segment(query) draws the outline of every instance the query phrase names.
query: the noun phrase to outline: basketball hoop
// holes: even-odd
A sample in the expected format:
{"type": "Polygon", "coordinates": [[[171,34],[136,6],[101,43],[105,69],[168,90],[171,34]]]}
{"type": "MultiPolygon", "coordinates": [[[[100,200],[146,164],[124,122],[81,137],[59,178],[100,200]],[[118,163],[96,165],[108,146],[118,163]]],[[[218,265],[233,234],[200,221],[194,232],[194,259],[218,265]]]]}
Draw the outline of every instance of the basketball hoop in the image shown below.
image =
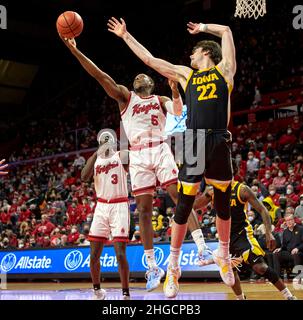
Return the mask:
{"type": "Polygon", "coordinates": [[[260,16],[264,16],[265,13],[266,15],[266,0],[236,0],[236,10],[234,16],[237,17],[250,18],[254,17],[256,19],[260,16]]]}

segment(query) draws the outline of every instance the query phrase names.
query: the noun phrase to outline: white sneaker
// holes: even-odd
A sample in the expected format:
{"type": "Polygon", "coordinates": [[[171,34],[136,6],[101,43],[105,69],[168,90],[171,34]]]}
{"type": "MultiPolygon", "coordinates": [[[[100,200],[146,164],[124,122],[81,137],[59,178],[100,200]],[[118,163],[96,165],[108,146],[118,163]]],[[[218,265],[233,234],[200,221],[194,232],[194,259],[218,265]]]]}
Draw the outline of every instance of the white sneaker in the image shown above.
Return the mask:
{"type": "Polygon", "coordinates": [[[176,267],[174,268],[169,266],[167,270],[167,273],[163,288],[164,293],[167,298],[172,298],[176,297],[179,291],[179,286],[178,279],[179,279],[181,275],[181,271],[180,267],[176,267]]]}
{"type": "Polygon", "coordinates": [[[104,300],[106,296],[106,291],[103,289],[99,289],[97,290],[93,290],[94,292],[93,300],[104,300]]]}
{"type": "Polygon", "coordinates": [[[215,263],[219,266],[220,270],[220,275],[222,279],[226,285],[231,287],[234,286],[235,282],[234,274],[232,268],[231,262],[231,258],[223,258],[223,257],[219,255],[218,249],[217,249],[213,251],[213,259],[215,263]]]}

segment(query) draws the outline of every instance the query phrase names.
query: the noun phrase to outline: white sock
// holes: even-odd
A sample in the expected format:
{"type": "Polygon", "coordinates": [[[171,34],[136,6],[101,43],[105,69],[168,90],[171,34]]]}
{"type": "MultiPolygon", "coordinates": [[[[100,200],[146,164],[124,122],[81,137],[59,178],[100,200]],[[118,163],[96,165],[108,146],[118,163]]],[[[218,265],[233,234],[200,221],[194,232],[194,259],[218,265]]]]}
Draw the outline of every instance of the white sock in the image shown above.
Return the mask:
{"type": "Polygon", "coordinates": [[[284,297],[286,299],[287,299],[293,296],[291,292],[290,292],[288,288],[283,289],[282,291],[280,291],[284,297]]]}
{"type": "Polygon", "coordinates": [[[174,268],[178,267],[179,266],[179,262],[180,250],[181,252],[180,248],[176,248],[170,247],[169,265],[170,266],[174,268]]]}
{"type": "Polygon", "coordinates": [[[236,295],[236,299],[239,300],[246,300],[244,293],[240,294],[242,295],[236,295]]]}
{"type": "Polygon", "coordinates": [[[221,257],[225,258],[229,258],[229,240],[228,242],[224,242],[219,240],[219,253],[221,257]]]}
{"type": "Polygon", "coordinates": [[[149,250],[144,250],[145,256],[146,254],[146,259],[148,267],[150,268],[157,267],[157,265],[155,259],[154,253],[154,249],[147,249],[149,250]]]}
{"type": "Polygon", "coordinates": [[[205,242],[203,234],[201,229],[197,229],[191,232],[192,237],[196,244],[199,253],[203,251],[206,245],[205,242]]]}

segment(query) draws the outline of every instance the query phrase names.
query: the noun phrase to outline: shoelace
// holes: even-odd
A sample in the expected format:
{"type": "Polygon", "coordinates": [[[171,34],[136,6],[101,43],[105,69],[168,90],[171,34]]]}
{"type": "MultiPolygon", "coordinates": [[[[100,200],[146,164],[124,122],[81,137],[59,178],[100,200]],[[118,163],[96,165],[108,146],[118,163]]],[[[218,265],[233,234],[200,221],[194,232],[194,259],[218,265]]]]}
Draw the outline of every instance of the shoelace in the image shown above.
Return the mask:
{"type": "Polygon", "coordinates": [[[238,257],[235,256],[231,257],[231,263],[232,267],[237,269],[238,272],[240,272],[240,267],[242,267],[243,258],[242,257],[238,257]]]}
{"type": "Polygon", "coordinates": [[[168,278],[168,282],[169,286],[173,286],[175,285],[174,281],[174,277],[178,277],[178,270],[176,269],[170,269],[170,276],[168,278]]]}
{"type": "Polygon", "coordinates": [[[146,272],[145,277],[146,280],[150,280],[150,275],[151,277],[153,271],[155,274],[155,276],[157,276],[159,272],[159,270],[157,269],[150,269],[146,272]]]}

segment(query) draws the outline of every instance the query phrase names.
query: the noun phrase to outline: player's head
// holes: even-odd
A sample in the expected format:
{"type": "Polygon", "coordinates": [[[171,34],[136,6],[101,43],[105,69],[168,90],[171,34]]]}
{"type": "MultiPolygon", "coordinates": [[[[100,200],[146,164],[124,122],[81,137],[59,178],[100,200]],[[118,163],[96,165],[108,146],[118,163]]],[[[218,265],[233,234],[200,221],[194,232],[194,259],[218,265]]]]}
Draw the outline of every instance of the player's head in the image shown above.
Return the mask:
{"type": "Polygon", "coordinates": [[[145,93],[150,94],[153,92],[154,88],[154,83],[153,79],[149,76],[145,74],[138,74],[135,78],[133,84],[134,91],[137,93],[145,93]]]}
{"type": "Polygon", "coordinates": [[[193,49],[192,54],[190,57],[191,59],[191,67],[198,69],[199,69],[199,65],[203,60],[208,59],[210,59],[216,66],[222,59],[222,50],[220,46],[217,42],[208,40],[202,40],[204,41],[199,41],[193,49]]]}
{"type": "Polygon", "coordinates": [[[110,130],[100,130],[97,136],[98,145],[99,143],[98,155],[103,156],[107,153],[112,152],[114,152],[116,147],[116,143],[117,141],[115,133],[110,130]]]}

